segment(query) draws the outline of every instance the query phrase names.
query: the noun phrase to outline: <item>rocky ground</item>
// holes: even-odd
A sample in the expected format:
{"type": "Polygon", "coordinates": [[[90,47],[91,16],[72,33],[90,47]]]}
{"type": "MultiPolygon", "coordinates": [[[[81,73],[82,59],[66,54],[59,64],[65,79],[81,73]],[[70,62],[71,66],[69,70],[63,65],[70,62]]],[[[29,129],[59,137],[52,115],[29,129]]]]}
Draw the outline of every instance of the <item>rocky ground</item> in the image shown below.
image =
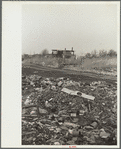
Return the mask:
{"type": "Polygon", "coordinates": [[[47,77],[47,72],[43,72],[42,75],[37,71],[33,71],[33,73],[29,73],[32,71],[25,68],[22,71],[22,133],[22,145],[116,145],[117,143],[117,84],[108,82],[103,80],[94,79],[90,79],[90,81],[86,81],[86,79],[73,79],[72,77],[68,77],[68,75],[63,75],[63,78],[58,75],[47,77]]]}

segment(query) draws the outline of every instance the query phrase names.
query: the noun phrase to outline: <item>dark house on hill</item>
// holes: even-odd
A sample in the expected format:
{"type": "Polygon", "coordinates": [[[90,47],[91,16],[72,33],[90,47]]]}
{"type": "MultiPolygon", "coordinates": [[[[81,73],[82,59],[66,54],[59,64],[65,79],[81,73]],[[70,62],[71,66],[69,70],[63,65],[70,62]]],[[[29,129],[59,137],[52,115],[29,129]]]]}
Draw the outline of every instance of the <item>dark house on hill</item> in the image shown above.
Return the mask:
{"type": "Polygon", "coordinates": [[[74,56],[75,56],[74,53],[73,46],[71,50],[67,50],[65,47],[65,50],[61,50],[53,49],[52,52],[52,56],[55,57],[66,58],[70,58],[74,56]]]}

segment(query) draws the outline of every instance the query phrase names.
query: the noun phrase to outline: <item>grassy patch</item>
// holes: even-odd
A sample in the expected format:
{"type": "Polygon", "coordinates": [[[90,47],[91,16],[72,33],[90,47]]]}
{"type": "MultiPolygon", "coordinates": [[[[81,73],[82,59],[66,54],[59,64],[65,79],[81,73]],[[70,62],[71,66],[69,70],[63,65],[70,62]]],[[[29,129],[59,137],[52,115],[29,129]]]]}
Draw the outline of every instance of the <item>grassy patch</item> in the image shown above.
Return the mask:
{"type": "Polygon", "coordinates": [[[106,57],[104,58],[99,58],[85,59],[81,66],[85,69],[93,69],[100,70],[104,70],[108,71],[112,69],[117,69],[117,58],[115,57],[106,57]]]}
{"type": "Polygon", "coordinates": [[[65,59],[65,61],[61,58],[55,58],[43,56],[40,57],[38,56],[30,58],[29,58],[23,61],[23,63],[28,64],[32,63],[34,64],[41,65],[46,67],[47,66],[58,68],[62,69],[64,65],[65,70],[66,69],[71,69],[79,71],[80,70],[96,71],[100,71],[111,72],[117,71],[117,57],[115,56],[111,57],[107,56],[102,58],[93,58],[77,59],[72,58],[70,59],[65,59]],[[62,64],[65,63],[65,65],[62,64]]]}

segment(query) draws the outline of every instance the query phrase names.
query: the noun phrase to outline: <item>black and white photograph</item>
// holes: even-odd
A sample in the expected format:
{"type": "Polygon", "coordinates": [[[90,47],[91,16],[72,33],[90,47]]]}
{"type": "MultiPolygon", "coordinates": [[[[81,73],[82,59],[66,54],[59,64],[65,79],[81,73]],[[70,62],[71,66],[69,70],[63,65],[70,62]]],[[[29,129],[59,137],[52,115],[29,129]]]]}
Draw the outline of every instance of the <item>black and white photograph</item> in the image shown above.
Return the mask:
{"type": "MultiPolygon", "coordinates": [[[[13,31],[15,29],[15,34],[11,32],[15,38],[7,36],[7,20],[12,13],[11,12],[7,13],[7,5],[9,8],[9,3],[3,6],[3,43],[3,54],[5,61],[3,57],[3,64],[7,65],[5,60],[9,60],[5,53],[10,52],[5,42],[9,37],[12,44],[12,46],[17,45],[15,50],[11,53],[15,69],[14,70],[12,65],[6,70],[14,76],[13,83],[11,84],[10,91],[14,91],[15,97],[19,96],[19,99],[14,100],[15,109],[8,106],[11,99],[8,94],[3,96],[7,98],[6,102],[2,100],[3,105],[2,118],[5,122],[4,113],[4,107],[7,106],[9,110],[13,110],[14,116],[17,110],[20,115],[16,116],[19,121],[19,143],[20,147],[50,147],[75,148],[83,148],[87,147],[92,148],[94,147],[99,148],[116,148],[119,144],[119,135],[120,131],[119,126],[119,110],[120,102],[119,93],[120,51],[120,2],[116,1],[75,1],[35,1],[19,2],[14,2],[21,6],[18,21],[13,19],[13,31]],[[18,24],[20,25],[19,29],[14,27],[14,26],[18,24]],[[15,75],[11,73],[16,69],[15,75]],[[20,37],[16,37],[20,32],[20,37]],[[20,44],[16,43],[20,40],[20,44]],[[14,77],[18,75],[18,79],[14,77]],[[18,87],[17,86],[17,81],[19,82],[18,87]],[[18,46],[20,50],[17,50],[18,46]]],[[[6,138],[5,133],[7,134],[7,130],[3,128],[3,138],[6,138]]],[[[3,66],[3,77],[8,77],[3,66]]],[[[16,8],[17,15],[14,14],[14,18],[18,16],[17,6],[16,8]]],[[[6,78],[2,78],[4,83],[6,78]]],[[[3,90],[7,86],[3,85],[3,90]]],[[[13,126],[15,128],[16,122],[13,126]]],[[[5,139],[3,141],[5,145],[5,139]]]]}

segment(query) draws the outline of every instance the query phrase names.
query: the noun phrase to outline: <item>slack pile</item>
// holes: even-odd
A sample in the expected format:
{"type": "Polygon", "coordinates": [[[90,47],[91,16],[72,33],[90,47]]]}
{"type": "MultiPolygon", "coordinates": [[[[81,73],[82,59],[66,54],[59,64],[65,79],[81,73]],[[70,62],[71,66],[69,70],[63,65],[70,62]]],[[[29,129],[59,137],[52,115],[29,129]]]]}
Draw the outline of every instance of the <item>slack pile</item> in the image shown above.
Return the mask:
{"type": "Polygon", "coordinates": [[[22,76],[22,144],[25,145],[116,145],[117,143],[117,85],[109,84],[104,81],[101,81],[89,83],[81,82],[76,82],[67,78],[56,78],[58,79],[50,78],[44,78],[40,76],[36,75],[32,75],[28,76],[22,76]]]}

